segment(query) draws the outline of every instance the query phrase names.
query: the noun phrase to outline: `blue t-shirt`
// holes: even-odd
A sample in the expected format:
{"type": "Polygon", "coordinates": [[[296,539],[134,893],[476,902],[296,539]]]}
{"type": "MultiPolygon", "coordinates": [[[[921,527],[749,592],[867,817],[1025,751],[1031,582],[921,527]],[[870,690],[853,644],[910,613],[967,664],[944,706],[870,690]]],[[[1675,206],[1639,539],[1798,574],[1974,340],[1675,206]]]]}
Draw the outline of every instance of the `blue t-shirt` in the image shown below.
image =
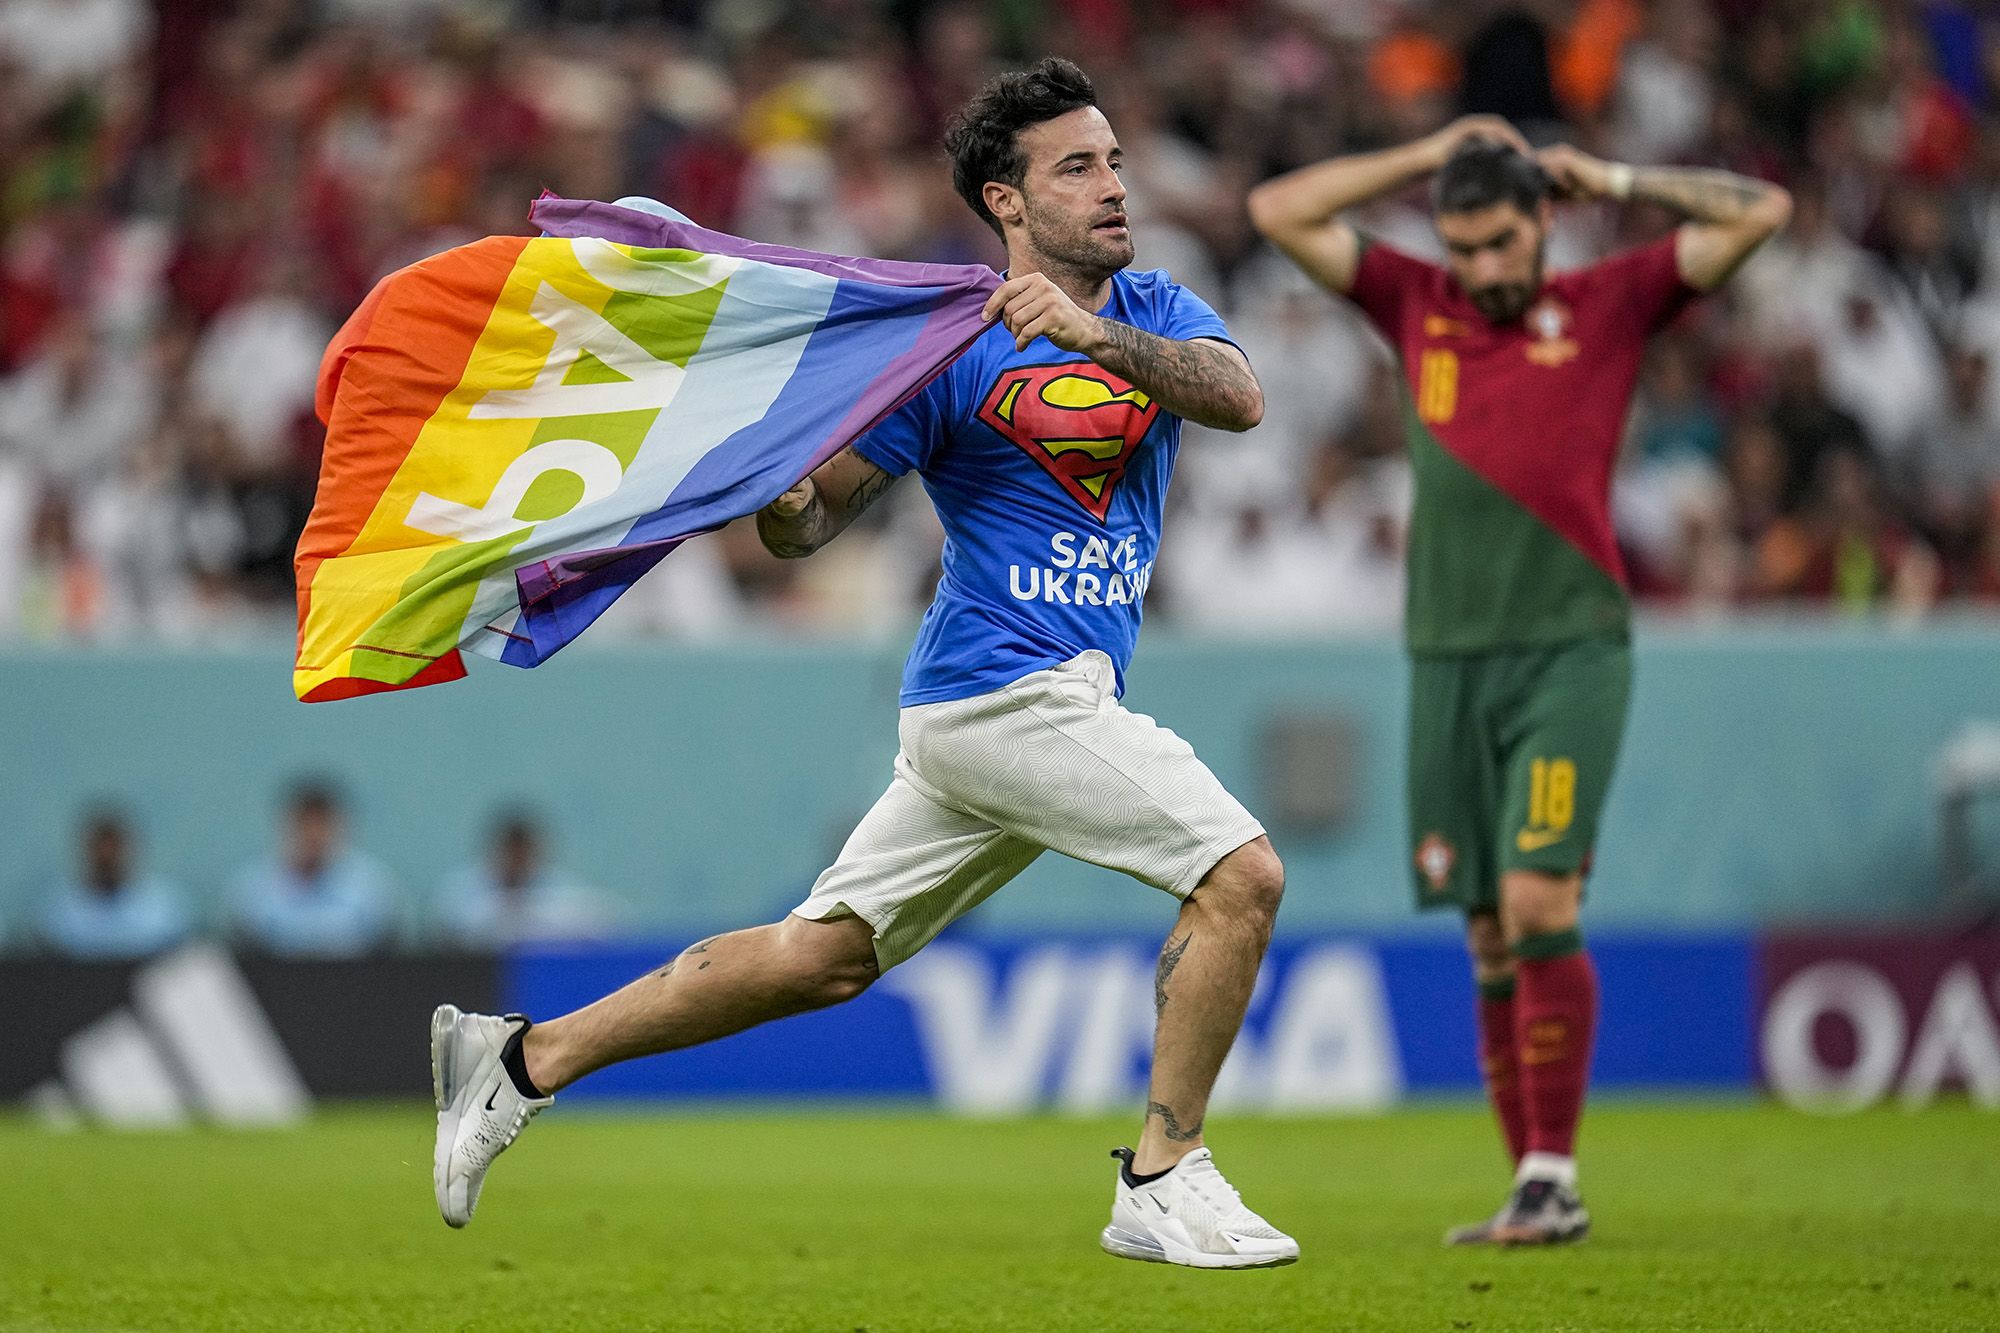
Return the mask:
{"type": "MultiPolygon", "coordinates": [[[[1018,353],[1006,328],[996,323],[926,388],[855,444],[860,455],[895,476],[918,470],[945,531],[941,579],[905,667],[900,703],[906,706],[978,696],[1094,648],[1107,653],[1116,668],[1121,693],[1158,547],[1165,499],[1183,422],[1119,377],[1040,338],[1018,353]]],[[[1229,338],[1225,324],[1205,302],[1158,271],[1114,274],[1109,300],[1097,313],[1169,339],[1229,338]]]]}

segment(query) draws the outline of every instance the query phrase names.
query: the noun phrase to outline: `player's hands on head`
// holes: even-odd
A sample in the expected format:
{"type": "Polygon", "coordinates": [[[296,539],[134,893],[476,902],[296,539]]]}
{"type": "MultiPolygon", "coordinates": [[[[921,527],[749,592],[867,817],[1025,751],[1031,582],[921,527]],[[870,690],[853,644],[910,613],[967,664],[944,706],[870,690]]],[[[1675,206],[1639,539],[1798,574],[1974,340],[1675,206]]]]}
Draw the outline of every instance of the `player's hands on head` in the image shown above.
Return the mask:
{"type": "Polygon", "coordinates": [[[1568,144],[1559,144],[1542,149],[1534,155],[1550,179],[1559,198],[1571,200],[1586,200],[1607,197],[1610,193],[1610,164],[1586,154],[1568,144]]]}
{"type": "Polygon", "coordinates": [[[1534,151],[1518,130],[1505,118],[1493,115],[1479,114],[1460,117],[1432,135],[1436,165],[1442,166],[1467,138],[1482,138],[1505,144],[1525,155],[1533,155],[1534,151]]]}
{"type": "Polygon", "coordinates": [[[989,298],[983,310],[983,319],[999,319],[1014,337],[1017,352],[1023,350],[1038,337],[1046,337],[1063,351],[1086,352],[1099,333],[1099,322],[1094,314],[1083,310],[1046,275],[1038,272],[1007,279],[989,298]]]}

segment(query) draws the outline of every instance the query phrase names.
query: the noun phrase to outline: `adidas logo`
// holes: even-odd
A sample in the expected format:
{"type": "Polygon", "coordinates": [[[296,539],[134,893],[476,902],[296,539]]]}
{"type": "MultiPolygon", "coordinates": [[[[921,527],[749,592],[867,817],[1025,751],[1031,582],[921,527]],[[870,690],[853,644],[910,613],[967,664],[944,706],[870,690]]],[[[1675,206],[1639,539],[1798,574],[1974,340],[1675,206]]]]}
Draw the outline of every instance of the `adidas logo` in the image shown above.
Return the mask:
{"type": "Polygon", "coordinates": [[[88,1120],[119,1128],[173,1128],[199,1119],[230,1126],[268,1126],[295,1123],[309,1112],[312,1098],[257,999],[227,953],[212,944],[194,944],[155,961],[133,975],[132,1002],[80,1030],[63,1044],[60,1077],[40,1084],[26,1095],[29,1106],[47,1123],[70,1127],[88,1120]]]}

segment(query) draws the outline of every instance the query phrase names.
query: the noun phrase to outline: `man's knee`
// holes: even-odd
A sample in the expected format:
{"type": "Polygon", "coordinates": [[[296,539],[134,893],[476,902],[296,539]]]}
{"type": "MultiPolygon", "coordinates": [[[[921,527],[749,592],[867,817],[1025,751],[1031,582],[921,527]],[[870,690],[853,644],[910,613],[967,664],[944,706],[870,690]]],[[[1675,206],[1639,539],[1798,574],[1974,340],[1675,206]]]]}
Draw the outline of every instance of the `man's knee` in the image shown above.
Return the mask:
{"type": "Polygon", "coordinates": [[[1509,944],[1534,936],[1574,929],[1578,922],[1581,894],[1581,876],[1565,876],[1529,871],[1513,871],[1503,875],[1501,884],[1502,922],[1509,944]]]}
{"type": "Polygon", "coordinates": [[[1476,978],[1483,981],[1502,979],[1513,971],[1513,958],[1505,932],[1497,915],[1482,912],[1468,915],[1466,939],[1476,978]]]}
{"type": "Polygon", "coordinates": [[[1268,839],[1262,836],[1225,856],[1194,891],[1202,907],[1228,910],[1234,913],[1268,922],[1275,917],[1284,892],[1284,868],[1268,839]]]}
{"type": "Polygon", "coordinates": [[[852,961],[830,964],[820,971],[816,978],[815,998],[817,1007],[828,1007],[854,999],[867,990],[877,978],[878,973],[875,962],[871,959],[864,963],[852,961]]]}
{"type": "Polygon", "coordinates": [[[781,927],[781,943],[795,963],[792,973],[800,998],[811,1008],[824,1008],[857,998],[879,977],[872,928],[858,918],[848,917],[825,921],[812,920],[788,915],[781,927]]]}

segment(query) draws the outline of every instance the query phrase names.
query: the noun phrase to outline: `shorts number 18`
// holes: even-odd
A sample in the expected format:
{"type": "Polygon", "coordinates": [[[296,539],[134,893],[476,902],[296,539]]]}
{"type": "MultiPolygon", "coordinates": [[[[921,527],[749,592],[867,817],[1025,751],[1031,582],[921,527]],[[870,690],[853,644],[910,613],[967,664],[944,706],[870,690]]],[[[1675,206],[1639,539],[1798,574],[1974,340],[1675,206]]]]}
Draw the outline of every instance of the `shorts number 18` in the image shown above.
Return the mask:
{"type": "Polygon", "coordinates": [[[1547,759],[1537,758],[1531,762],[1529,816],[1529,828],[1559,831],[1567,828],[1574,818],[1576,770],[1573,760],[1565,758],[1547,759]]]}

